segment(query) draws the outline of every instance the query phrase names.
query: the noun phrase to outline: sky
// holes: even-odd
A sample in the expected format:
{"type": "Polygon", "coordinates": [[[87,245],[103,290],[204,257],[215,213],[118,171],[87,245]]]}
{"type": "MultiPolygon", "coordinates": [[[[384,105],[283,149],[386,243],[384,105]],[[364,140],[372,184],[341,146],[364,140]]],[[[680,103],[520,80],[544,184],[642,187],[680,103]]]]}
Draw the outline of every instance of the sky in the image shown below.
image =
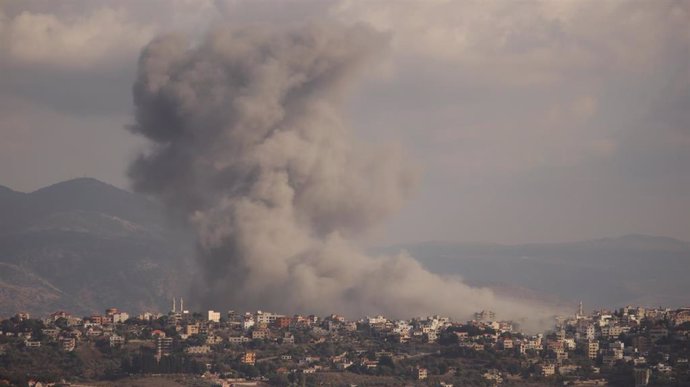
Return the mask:
{"type": "Polygon", "coordinates": [[[690,240],[690,1],[587,1],[232,1],[193,0],[147,1],[79,1],[61,2],[0,0],[0,185],[27,192],[66,179],[88,176],[128,189],[127,166],[146,144],[125,128],[133,123],[132,88],[142,47],[158,35],[172,32],[198,37],[213,25],[298,25],[312,22],[347,24],[364,23],[386,35],[388,44],[352,87],[343,116],[363,142],[401,146],[408,161],[418,167],[419,182],[408,203],[372,236],[372,244],[440,240],[515,243],[564,241],[642,233],[690,240]]]}

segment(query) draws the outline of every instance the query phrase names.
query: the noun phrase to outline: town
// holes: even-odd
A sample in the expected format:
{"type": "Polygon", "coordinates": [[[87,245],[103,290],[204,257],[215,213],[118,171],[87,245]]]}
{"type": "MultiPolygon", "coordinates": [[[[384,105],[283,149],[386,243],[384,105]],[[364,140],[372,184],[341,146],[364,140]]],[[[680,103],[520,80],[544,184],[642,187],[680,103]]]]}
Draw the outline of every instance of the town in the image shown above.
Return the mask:
{"type": "Polygon", "coordinates": [[[690,309],[647,308],[627,306],[613,311],[601,310],[585,313],[581,304],[571,316],[555,317],[552,329],[538,334],[524,334],[517,323],[502,320],[492,311],[478,311],[470,321],[458,322],[439,316],[397,320],[378,315],[353,321],[336,314],[326,316],[284,315],[265,311],[245,312],[228,311],[223,313],[211,310],[202,313],[185,311],[182,299],[173,299],[171,310],[166,314],[146,312],[134,317],[116,308],[108,308],[104,314],[78,318],[62,310],[40,319],[23,312],[0,321],[0,385],[80,385],[153,375],[189,375],[188,385],[230,386],[301,385],[366,385],[495,386],[499,385],[532,386],[547,385],[604,386],[690,385],[690,309]]]}

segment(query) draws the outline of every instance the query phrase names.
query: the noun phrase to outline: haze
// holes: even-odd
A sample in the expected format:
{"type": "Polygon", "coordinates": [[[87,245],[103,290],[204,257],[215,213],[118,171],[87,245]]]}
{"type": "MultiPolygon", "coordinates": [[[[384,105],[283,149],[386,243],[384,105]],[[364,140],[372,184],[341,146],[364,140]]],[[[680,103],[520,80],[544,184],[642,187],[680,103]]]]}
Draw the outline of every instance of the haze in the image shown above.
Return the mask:
{"type": "Polygon", "coordinates": [[[25,192],[72,177],[91,176],[128,189],[127,167],[144,148],[146,142],[122,128],[134,124],[132,89],[142,48],[154,37],[170,31],[200,39],[213,25],[300,25],[311,22],[349,24],[364,22],[389,40],[375,62],[367,66],[351,86],[344,116],[360,141],[405,149],[406,164],[416,165],[420,179],[409,201],[371,236],[373,243],[431,240],[518,242],[562,241],[641,233],[690,240],[690,2],[686,1],[455,1],[332,1],[297,2],[187,1],[53,1],[0,1],[0,184],[25,192]]]}

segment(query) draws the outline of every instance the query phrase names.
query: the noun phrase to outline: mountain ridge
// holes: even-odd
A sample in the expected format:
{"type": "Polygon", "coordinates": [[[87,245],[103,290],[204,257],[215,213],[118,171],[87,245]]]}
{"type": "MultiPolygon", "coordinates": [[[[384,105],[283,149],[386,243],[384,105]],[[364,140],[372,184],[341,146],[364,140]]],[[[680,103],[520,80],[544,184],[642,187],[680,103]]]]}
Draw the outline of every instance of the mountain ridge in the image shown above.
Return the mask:
{"type": "MultiPolygon", "coordinates": [[[[197,275],[194,254],[195,244],[190,231],[173,228],[162,206],[141,195],[127,191],[92,178],[78,178],[44,187],[29,193],[21,193],[0,185],[0,300],[0,315],[16,313],[20,309],[39,314],[63,309],[85,314],[99,312],[111,305],[133,312],[145,310],[165,310],[171,296],[187,296],[192,280],[197,275]]],[[[690,289],[687,279],[690,265],[690,243],[673,238],[640,234],[628,234],[622,236],[571,242],[509,244],[436,241],[402,244],[372,249],[374,253],[395,254],[405,250],[430,271],[445,275],[458,275],[471,285],[489,287],[501,292],[515,293],[568,303],[582,300],[588,305],[605,307],[637,302],[657,305],[682,306],[690,289]]]]}
{"type": "Polygon", "coordinates": [[[109,306],[118,306],[133,313],[147,309],[157,310],[166,307],[169,296],[186,292],[189,285],[186,275],[193,270],[193,240],[178,229],[172,228],[161,206],[145,197],[119,188],[92,178],[79,178],[58,183],[27,193],[0,189],[0,244],[0,264],[5,275],[0,275],[0,315],[15,313],[18,309],[41,314],[62,309],[82,314],[97,313],[109,306]]]}
{"type": "Polygon", "coordinates": [[[377,253],[394,254],[404,250],[430,271],[444,275],[460,275],[469,283],[476,286],[520,288],[550,296],[556,296],[567,304],[583,299],[587,304],[601,307],[639,303],[674,306],[687,306],[686,294],[690,294],[690,284],[687,280],[690,270],[690,243],[673,238],[633,234],[619,237],[560,243],[509,245],[492,244],[434,243],[403,244],[373,249],[377,253]]]}
{"type": "Polygon", "coordinates": [[[425,240],[417,242],[399,243],[383,246],[378,246],[374,248],[383,248],[413,246],[454,246],[477,247],[509,248],[539,246],[554,246],[575,245],[587,243],[631,242],[647,241],[650,242],[664,242],[676,245],[683,245],[683,247],[690,247],[690,242],[680,239],[672,237],[637,233],[629,233],[618,236],[586,239],[571,241],[539,242],[509,243],[489,242],[485,242],[441,240],[425,240]]]}

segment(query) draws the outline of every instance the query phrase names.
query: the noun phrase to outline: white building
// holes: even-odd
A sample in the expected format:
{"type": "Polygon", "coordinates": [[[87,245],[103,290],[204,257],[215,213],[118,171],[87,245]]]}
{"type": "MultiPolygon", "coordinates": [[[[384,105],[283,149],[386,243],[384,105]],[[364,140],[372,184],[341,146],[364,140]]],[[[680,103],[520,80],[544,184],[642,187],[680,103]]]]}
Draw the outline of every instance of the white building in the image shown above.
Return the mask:
{"type": "Polygon", "coordinates": [[[125,312],[119,312],[112,314],[113,323],[123,323],[127,320],[129,319],[129,314],[125,312]]]}
{"type": "Polygon", "coordinates": [[[241,322],[243,330],[247,330],[251,328],[255,325],[255,321],[252,315],[248,314],[245,314],[242,318],[241,322]]]}
{"type": "Polygon", "coordinates": [[[238,344],[250,342],[251,340],[250,338],[243,336],[231,336],[229,337],[228,338],[228,342],[232,344],[238,344]]]}
{"type": "Polygon", "coordinates": [[[280,317],[284,317],[283,315],[267,312],[257,311],[256,316],[256,323],[269,325],[274,323],[276,319],[280,317]]]}
{"type": "Polygon", "coordinates": [[[387,320],[384,316],[378,315],[374,317],[368,317],[367,315],[367,322],[369,325],[384,324],[388,321],[387,320]]]}
{"type": "Polygon", "coordinates": [[[198,355],[207,354],[211,352],[211,348],[207,345],[201,345],[199,346],[191,346],[185,349],[185,353],[190,354],[196,354],[198,355]]]}
{"type": "Polygon", "coordinates": [[[109,337],[109,343],[110,347],[118,347],[124,345],[125,341],[124,337],[117,335],[113,335],[109,337]]]}

